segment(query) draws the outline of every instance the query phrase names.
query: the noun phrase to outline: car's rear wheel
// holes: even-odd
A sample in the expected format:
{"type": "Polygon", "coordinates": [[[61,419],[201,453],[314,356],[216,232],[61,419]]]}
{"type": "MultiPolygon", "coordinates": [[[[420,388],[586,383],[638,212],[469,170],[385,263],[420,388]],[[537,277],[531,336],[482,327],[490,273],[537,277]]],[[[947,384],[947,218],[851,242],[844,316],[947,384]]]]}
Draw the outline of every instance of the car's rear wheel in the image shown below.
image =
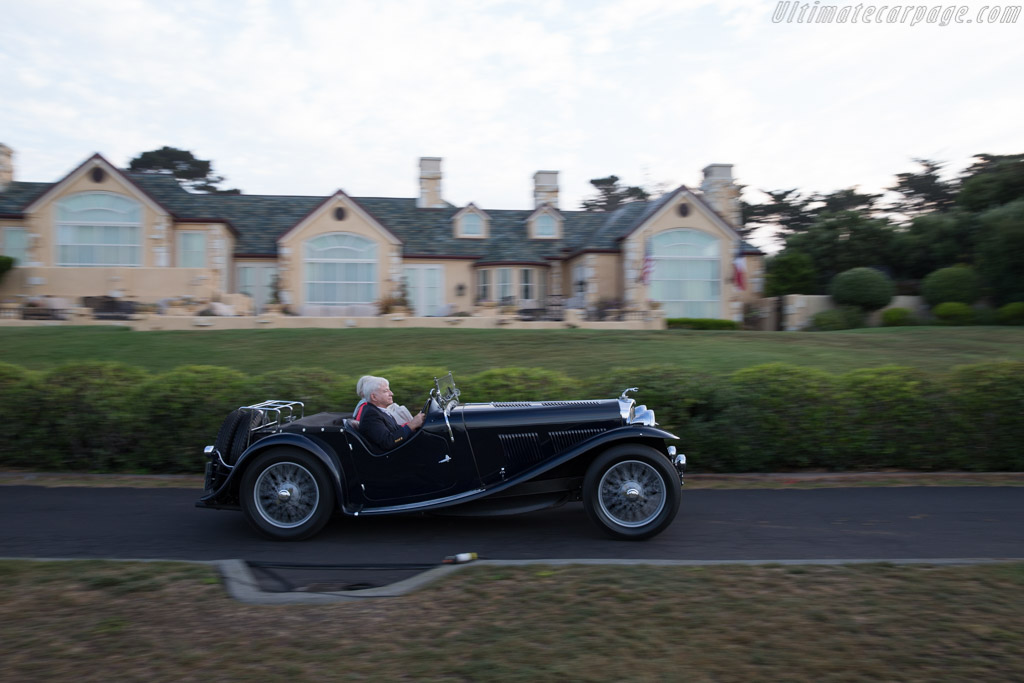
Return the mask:
{"type": "Polygon", "coordinates": [[[680,478],[665,456],[653,448],[639,444],[623,444],[610,449],[595,459],[588,469],[583,484],[583,500],[588,516],[611,537],[628,540],[642,540],[660,533],[675,519],[680,501],[680,478]]]}
{"type": "Polygon", "coordinates": [[[322,529],[333,513],[335,497],[334,491],[321,463],[313,456],[303,450],[294,448],[273,448],[261,454],[247,467],[242,479],[240,493],[243,510],[249,522],[261,533],[276,540],[298,540],[310,537],[322,529]]]}

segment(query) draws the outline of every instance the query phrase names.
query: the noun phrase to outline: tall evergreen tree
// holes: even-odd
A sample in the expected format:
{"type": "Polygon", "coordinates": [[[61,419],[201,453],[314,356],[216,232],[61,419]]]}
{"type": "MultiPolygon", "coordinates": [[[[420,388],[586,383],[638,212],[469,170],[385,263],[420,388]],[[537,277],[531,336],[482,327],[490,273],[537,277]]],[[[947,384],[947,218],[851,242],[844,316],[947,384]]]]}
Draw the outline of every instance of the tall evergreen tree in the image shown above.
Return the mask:
{"type": "Polygon", "coordinates": [[[593,179],[589,182],[596,188],[597,195],[583,201],[580,207],[587,211],[594,211],[611,212],[628,203],[647,200],[651,195],[643,188],[636,186],[626,186],[620,185],[618,176],[613,175],[603,178],[593,179]]]}

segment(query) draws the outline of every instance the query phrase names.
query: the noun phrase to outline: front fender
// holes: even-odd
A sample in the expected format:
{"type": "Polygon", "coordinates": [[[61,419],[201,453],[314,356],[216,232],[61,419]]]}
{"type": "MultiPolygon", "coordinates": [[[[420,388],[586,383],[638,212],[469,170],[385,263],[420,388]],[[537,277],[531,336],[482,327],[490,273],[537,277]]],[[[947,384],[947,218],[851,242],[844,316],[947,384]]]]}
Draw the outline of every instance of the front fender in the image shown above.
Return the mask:
{"type": "Polygon", "coordinates": [[[335,491],[338,510],[340,509],[345,499],[341,473],[338,459],[332,450],[302,434],[282,432],[265,437],[254,443],[241,455],[220,489],[204,500],[217,501],[227,492],[237,494],[243,474],[254,459],[261,453],[272,447],[287,446],[299,448],[316,457],[324,466],[330,478],[335,491]]]}
{"type": "Polygon", "coordinates": [[[547,472],[594,451],[603,451],[608,445],[625,441],[642,441],[656,448],[669,458],[668,450],[664,445],[664,440],[679,440],[678,436],[652,426],[636,425],[626,425],[597,435],[566,450],[535,467],[495,486],[488,487],[483,496],[508,489],[516,485],[539,477],[547,472]]]}

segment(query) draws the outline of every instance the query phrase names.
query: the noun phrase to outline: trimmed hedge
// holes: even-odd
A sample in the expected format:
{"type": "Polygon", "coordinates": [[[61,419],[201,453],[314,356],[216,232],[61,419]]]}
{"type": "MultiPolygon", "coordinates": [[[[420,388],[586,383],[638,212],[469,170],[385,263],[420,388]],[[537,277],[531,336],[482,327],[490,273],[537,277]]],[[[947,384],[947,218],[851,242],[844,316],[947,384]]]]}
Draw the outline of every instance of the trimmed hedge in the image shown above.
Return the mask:
{"type": "Polygon", "coordinates": [[[860,328],[864,326],[865,320],[865,314],[862,309],[852,306],[840,306],[839,308],[824,310],[812,315],[811,327],[812,331],[835,331],[860,328]]]}
{"type": "Polygon", "coordinates": [[[919,322],[909,309],[900,307],[893,307],[882,311],[882,325],[887,327],[894,326],[910,326],[919,324],[919,322]]]}
{"type": "MultiPolygon", "coordinates": [[[[839,417],[834,400],[836,394],[835,377],[822,371],[776,363],[741,369],[729,377],[720,393],[721,411],[714,421],[717,435],[703,435],[712,439],[713,454],[707,465],[715,470],[731,472],[785,470],[825,466],[836,461],[833,434],[839,417]]],[[[697,456],[694,462],[705,466],[697,456]]]]}
{"type": "Polygon", "coordinates": [[[996,322],[1001,325],[1024,325],[1024,302],[1013,302],[1001,306],[996,312],[996,322]]]}
{"type": "Polygon", "coordinates": [[[939,324],[953,326],[962,326],[975,324],[977,321],[977,315],[972,307],[964,303],[950,301],[937,305],[932,309],[932,313],[939,323],[939,324]]]}
{"type": "Polygon", "coordinates": [[[718,319],[694,318],[667,318],[666,323],[667,329],[717,330],[736,330],[740,329],[740,324],[732,320],[718,319]]]}
{"type": "MultiPolygon", "coordinates": [[[[635,399],[655,410],[661,427],[681,437],[677,444],[696,472],[786,471],[807,468],[854,470],[886,468],[1024,471],[1024,362],[1006,361],[960,367],[945,375],[930,375],[914,369],[894,366],[854,371],[840,376],[780,363],[747,368],[722,378],[670,364],[610,369],[599,378],[580,381],[558,372],[531,368],[503,368],[457,377],[465,402],[615,398],[627,387],[639,386],[635,399]]],[[[305,400],[308,414],[321,410],[348,411],[356,404],[355,379],[309,369],[274,370],[252,378],[226,368],[188,365],[157,376],[123,364],[88,362],[37,372],[0,362],[0,406],[8,420],[0,435],[0,466],[44,470],[167,472],[201,472],[205,462],[200,450],[214,438],[223,418],[235,407],[269,398],[305,400]]],[[[398,401],[414,412],[420,409],[433,378],[447,372],[428,367],[398,366],[373,372],[389,379],[398,401]]]]}

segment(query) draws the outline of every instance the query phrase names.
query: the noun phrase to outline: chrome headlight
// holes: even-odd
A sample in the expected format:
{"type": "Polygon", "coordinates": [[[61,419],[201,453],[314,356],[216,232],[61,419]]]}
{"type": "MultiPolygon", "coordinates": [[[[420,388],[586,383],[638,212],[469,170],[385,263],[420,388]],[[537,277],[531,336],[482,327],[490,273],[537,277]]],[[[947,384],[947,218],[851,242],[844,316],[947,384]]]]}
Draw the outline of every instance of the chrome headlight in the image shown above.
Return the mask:
{"type": "Polygon", "coordinates": [[[630,421],[631,424],[642,424],[646,426],[655,426],[656,424],[654,411],[649,409],[644,405],[636,406],[630,421]]]}

